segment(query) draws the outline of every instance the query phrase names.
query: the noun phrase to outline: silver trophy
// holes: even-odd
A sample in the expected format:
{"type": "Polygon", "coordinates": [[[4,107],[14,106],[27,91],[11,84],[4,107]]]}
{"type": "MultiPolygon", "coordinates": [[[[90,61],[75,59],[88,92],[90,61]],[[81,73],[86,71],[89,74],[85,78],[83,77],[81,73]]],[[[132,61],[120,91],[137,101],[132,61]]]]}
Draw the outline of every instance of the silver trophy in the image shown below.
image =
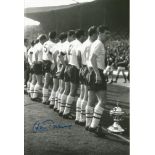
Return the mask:
{"type": "Polygon", "coordinates": [[[119,123],[122,119],[123,114],[124,116],[124,111],[123,113],[122,108],[119,107],[117,103],[117,107],[115,107],[111,110],[110,111],[110,115],[114,116],[113,117],[114,121],[113,125],[109,126],[108,129],[110,132],[116,133],[120,133],[124,132],[124,130],[120,125],[119,123]]]}

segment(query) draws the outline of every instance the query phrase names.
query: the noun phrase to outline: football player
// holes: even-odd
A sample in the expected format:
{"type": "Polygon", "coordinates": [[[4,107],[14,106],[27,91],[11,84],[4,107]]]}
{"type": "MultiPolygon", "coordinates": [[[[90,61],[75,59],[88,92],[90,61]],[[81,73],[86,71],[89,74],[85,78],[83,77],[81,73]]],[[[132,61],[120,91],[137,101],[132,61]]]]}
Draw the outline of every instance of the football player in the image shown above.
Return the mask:
{"type": "Polygon", "coordinates": [[[69,93],[70,88],[70,84],[68,72],[68,69],[70,65],[68,64],[69,62],[70,57],[68,56],[70,56],[69,53],[72,47],[72,43],[75,39],[75,31],[73,30],[69,30],[71,31],[68,31],[67,35],[67,39],[65,48],[66,54],[64,58],[62,55],[59,56],[60,60],[65,68],[64,73],[64,77],[63,81],[65,84],[64,90],[62,90],[61,101],[60,105],[59,116],[62,116],[64,111],[67,98],[67,97],[69,93]]]}
{"type": "Polygon", "coordinates": [[[32,60],[32,56],[34,52],[34,49],[35,41],[34,39],[31,43],[31,46],[29,50],[28,51],[28,56],[27,54],[29,66],[30,69],[29,74],[29,79],[27,83],[27,92],[30,96],[30,84],[32,80],[33,68],[32,70],[33,65],[32,60]]]}
{"type": "Polygon", "coordinates": [[[47,39],[46,35],[43,34],[39,36],[39,42],[35,47],[35,51],[33,55],[34,62],[34,66],[33,67],[34,73],[36,77],[37,83],[35,84],[34,91],[33,95],[32,100],[36,100],[41,99],[38,97],[41,97],[42,93],[42,89],[43,85],[42,81],[43,75],[43,45],[47,40],[47,39]]]}
{"type": "Polygon", "coordinates": [[[61,96],[64,90],[65,86],[65,84],[63,80],[64,78],[64,74],[65,64],[67,64],[63,61],[65,56],[66,56],[66,50],[67,40],[66,42],[67,38],[67,33],[64,32],[60,34],[59,38],[61,42],[61,45],[58,52],[57,59],[57,65],[58,69],[57,73],[57,77],[59,81],[59,87],[56,93],[56,94],[58,100],[55,104],[54,111],[58,111],[57,112],[60,110],[61,96]]]}
{"type": "Polygon", "coordinates": [[[42,103],[44,104],[48,104],[51,102],[47,99],[49,99],[49,89],[51,77],[50,73],[51,69],[52,61],[52,52],[55,46],[55,44],[56,32],[50,32],[49,35],[49,40],[44,43],[43,46],[43,70],[45,75],[45,79],[43,89],[43,98],[42,103]]]}
{"type": "Polygon", "coordinates": [[[105,66],[106,56],[105,58],[106,53],[104,45],[107,40],[108,40],[110,36],[110,32],[108,28],[105,26],[101,25],[97,28],[98,34],[98,39],[94,42],[93,43],[91,47],[89,61],[88,88],[88,103],[86,109],[87,116],[86,123],[86,130],[88,130],[91,132],[95,132],[99,131],[97,130],[104,110],[104,107],[106,103],[106,95],[107,85],[104,73],[103,72],[105,68],[105,66]],[[96,102],[96,96],[97,98],[97,104],[95,104],[96,102]],[[89,113],[89,118],[88,116],[89,113]]]}
{"type": "Polygon", "coordinates": [[[88,30],[88,39],[83,43],[81,52],[82,64],[82,68],[81,66],[79,74],[80,80],[80,95],[77,101],[76,106],[76,115],[75,124],[78,124],[84,126],[86,121],[86,114],[85,109],[87,104],[88,96],[88,90],[86,77],[88,73],[88,66],[87,68],[89,58],[90,50],[92,44],[97,38],[97,30],[95,26],[91,26],[88,30]]]}
{"type": "Polygon", "coordinates": [[[68,73],[70,82],[70,92],[68,96],[67,97],[65,108],[63,114],[63,118],[68,118],[72,115],[70,115],[71,105],[73,104],[75,97],[79,84],[79,70],[81,66],[81,47],[84,40],[84,31],[79,29],[80,30],[77,30],[75,34],[76,38],[72,43],[72,47],[69,53],[70,55],[69,65],[70,65],[68,69],[68,73]]]}

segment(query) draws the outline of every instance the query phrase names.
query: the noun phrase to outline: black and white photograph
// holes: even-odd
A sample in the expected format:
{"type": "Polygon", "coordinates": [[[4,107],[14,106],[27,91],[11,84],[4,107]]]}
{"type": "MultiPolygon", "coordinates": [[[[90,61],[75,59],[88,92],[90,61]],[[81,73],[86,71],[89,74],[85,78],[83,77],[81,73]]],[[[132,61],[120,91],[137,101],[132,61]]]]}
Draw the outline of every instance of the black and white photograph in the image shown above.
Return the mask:
{"type": "Polygon", "coordinates": [[[130,0],[24,0],[24,54],[23,52],[24,60],[24,86],[24,155],[130,155],[130,0]]]}

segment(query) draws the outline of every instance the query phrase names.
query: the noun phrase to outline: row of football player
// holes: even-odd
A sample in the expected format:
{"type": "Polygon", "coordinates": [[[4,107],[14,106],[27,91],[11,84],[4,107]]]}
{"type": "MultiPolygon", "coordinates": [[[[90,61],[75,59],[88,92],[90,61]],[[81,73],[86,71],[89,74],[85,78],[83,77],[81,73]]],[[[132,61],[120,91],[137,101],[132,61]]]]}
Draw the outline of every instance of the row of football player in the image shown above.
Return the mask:
{"type": "Polygon", "coordinates": [[[85,125],[86,130],[97,132],[97,131],[101,117],[104,111],[104,107],[106,103],[106,92],[107,88],[106,77],[104,71],[106,68],[105,62],[106,60],[106,52],[104,44],[107,42],[110,37],[110,32],[107,26],[100,25],[99,27],[91,26],[88,30],[88,37],[85,41],[85,35],[84,31],[79,29],[75,31],[70,29],[67,33],[62,32],[59,36],[59,42],[55,42],[56,38],[56,32],[50,32],[48,42],[46,34],[40,35],[37,42],[33,42],[32,47],[28,50],[28,54],[25,49],[25,69],[29,74],[29,79],[27,83],[28,92],[32,100],[38,100],[39,94],[43,93],[42,102],[45,104],[49,104],[50,107],[59,112],[59,116],[63,116],[63,118],[67,118],[72,117],[71,112],[71,107],[74,102],[77,90],[80,84],[80,95],[76,103],[76,117],[75,122],[76,124],[85,125]],[[53,81],[51,94],[49,96],[50,79],[53,81]],[[42,79],[44,75],[44,85],[42,79]]]}

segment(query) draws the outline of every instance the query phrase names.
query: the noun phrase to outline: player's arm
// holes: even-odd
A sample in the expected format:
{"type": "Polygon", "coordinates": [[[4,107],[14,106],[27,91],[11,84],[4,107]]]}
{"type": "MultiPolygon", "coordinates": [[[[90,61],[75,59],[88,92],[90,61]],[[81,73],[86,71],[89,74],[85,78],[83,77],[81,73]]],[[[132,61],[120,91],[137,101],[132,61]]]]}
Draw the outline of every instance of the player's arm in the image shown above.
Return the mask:
{"type": "Polygon", "coordinates": [[[39,61],[38,60],[38,52],[39,51],[35,52],[35,62],[39,61]]]}
{"type": "Polygon", "coordinates": [[[28,61],[31,66],[32,64],[32,56],[33,52],[30,52],[28,55],[28,61]]]}
{"type": "Polygon", "coordinates": [[[97,65],[97,60],[96,62],[97,55],[93,54],[92,55],[90,59],[92,66],[96,75],[99,75],[99,71],[97,65]]]}
{"type": "Polygon", "coordinates": [[[93,53],[90,59],[93,69],[96,75],[96,83],[100,83],[101,81],[100,73],[99,72],[97,64],[97,60],[95,59],[97,59],[97,55],[93,53]]]}
{"type": "Polygon", "coordinates": [[[82,51],[78,50],[77,55],[77,59],[80,69],[82,65],[82,63],[81,60],[82,62],[81,57],[81,52],[82,51]]]}
{"type": "Polygon", "coordinates": [[[65,64],[64,58],[62,53],[61,52],[58,56],[63,66],[66,67],[66,62],[65,64]]]}
{"type": "Polygon", "coordinates": [[[69,60],[69,55],[66,54],[65,57],[65,63],[68,64],[69,60]]]}
{"type": "Polygon", "coordinates": [[[53,57],[54,64],[57,65],[57,60],[58,50],[54,52],[53,57]]]}
{"type": "Polygon", "coordinates": [[[72,45],[70,45],[67,51],[66,60],[68,64],[70,59],[71,53],[72,45]]]}

